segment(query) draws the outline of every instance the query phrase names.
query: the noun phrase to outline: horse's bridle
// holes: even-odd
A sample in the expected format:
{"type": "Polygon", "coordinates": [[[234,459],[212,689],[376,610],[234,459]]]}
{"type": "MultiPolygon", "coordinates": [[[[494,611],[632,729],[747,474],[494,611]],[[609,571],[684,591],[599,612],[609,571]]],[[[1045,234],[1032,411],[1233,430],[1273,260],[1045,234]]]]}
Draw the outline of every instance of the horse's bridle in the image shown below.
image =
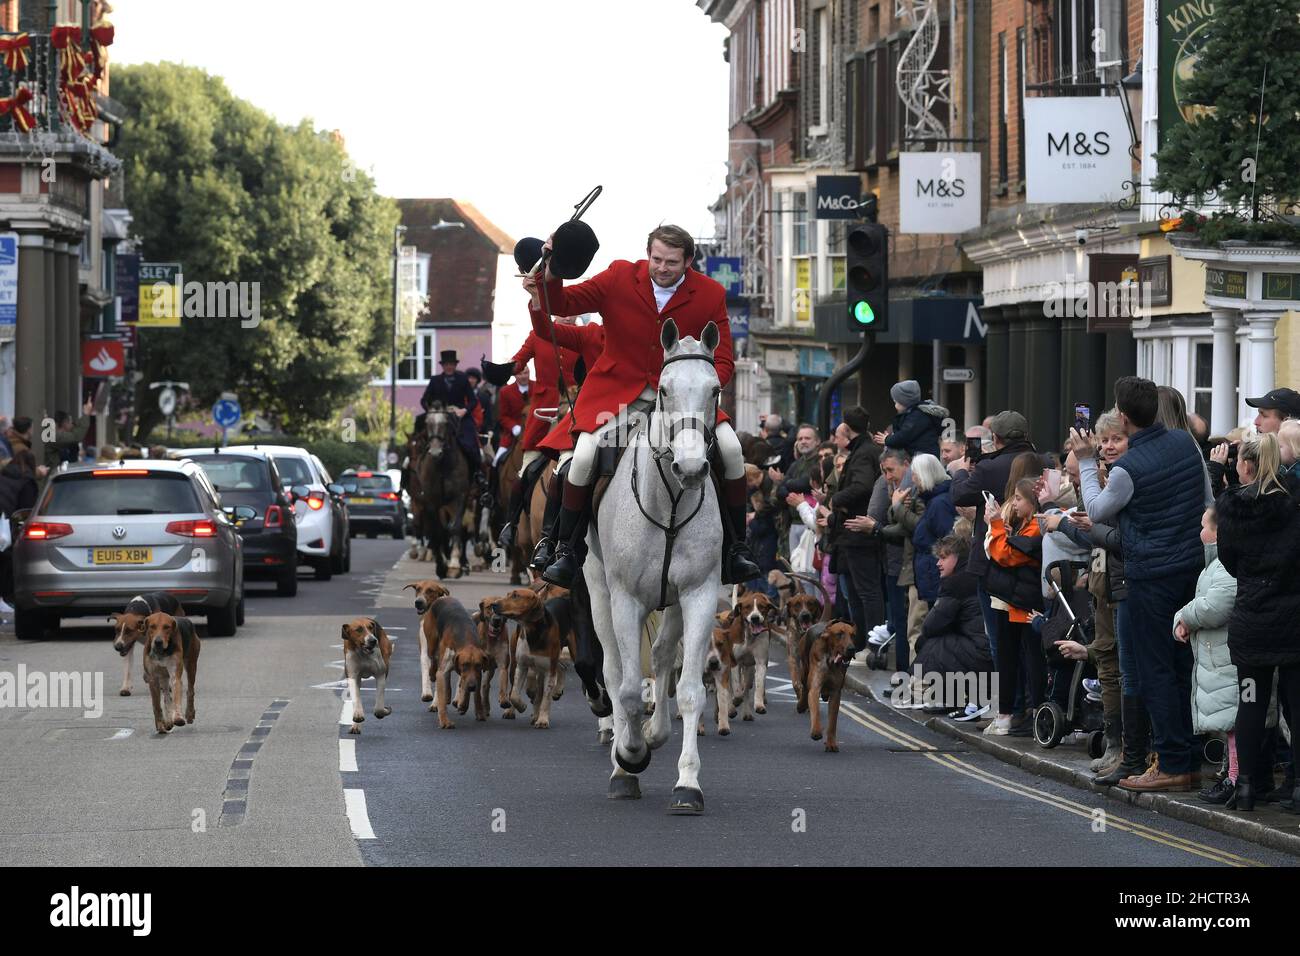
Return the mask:
{"type": "MultiPolygon", "coordinates": [[[[647,445],[664,488],[670,499],[670,515],[666,525],[647,512],[641,499],[638,482],[638,459],[634,449],[631,479],[632,492],[639,509],[646,519],[665,533],[665,549],[662,569],[659,608],[666,607],[669,570],[676,536],[699,512],[705,497],[705,486],[701,484],[699,497],[693,510],[681,523],[677,523],[678,507],[687,489],[679,484],[676,492],[664,471],[663,460],[672,456],[671,441],[684,430],[695,430],[702,434],[706,443],[706,459],[711,456],[716,440],[714,426],[696,414],[682,417],[669,425],[668,444],[656,447],[647,424],[647,445]]],[[[692,353],[684,353],[664,359],[663,366],[672,362],[690,359],[712,362],[711,356],[692,353]]],[[[660,391],[657,387],[653,411],[659,414],[660,430],[662,438],[662,407],[660,391]]],[[[714,423],[721,395],[714,395],[714,423]]]]}

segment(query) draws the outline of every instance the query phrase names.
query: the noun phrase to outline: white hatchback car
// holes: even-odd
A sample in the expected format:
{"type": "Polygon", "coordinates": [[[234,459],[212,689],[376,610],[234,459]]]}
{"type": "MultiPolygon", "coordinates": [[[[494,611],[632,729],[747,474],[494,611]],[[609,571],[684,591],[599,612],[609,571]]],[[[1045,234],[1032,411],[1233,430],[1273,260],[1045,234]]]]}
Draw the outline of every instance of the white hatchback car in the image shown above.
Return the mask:
{"type": "Polygon", "coordinates": [[[294,507],[298,532],[297,547],[301,563],[313,566],[316,580],[328,580],[336,573],[350,572],[351,549],[347,508],[340,496],[343,492],[342,486],[335,484],[320,459],[306,449],[293,446],[255,444],[226,448],[221,451],[254,450],[271,455],[274,459],[285,489],[304,484],[310,491],[308,498],[296,500],[294,507]]]}

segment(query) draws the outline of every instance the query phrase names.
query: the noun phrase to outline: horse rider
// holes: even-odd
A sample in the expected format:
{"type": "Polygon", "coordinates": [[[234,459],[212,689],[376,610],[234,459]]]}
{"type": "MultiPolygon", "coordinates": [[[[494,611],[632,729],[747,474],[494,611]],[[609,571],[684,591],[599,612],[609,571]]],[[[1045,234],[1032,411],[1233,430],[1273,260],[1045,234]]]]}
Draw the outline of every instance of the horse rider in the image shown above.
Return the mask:
{"type": "MultiPolygon", "coordinates": [[[[552,423],[535,415],[536,410],[555,408],[559,418],[560,393],[558,384],[561,372],[566,386],[573,384],[575,367],[579,357],[577,352],[561,346],[557,350],[548,337],[540,336],[535,329],[530,329],[527,339],[513,358],[516,376],[526,375],[528,360],[533,361],[536,374],[532,389],[532,405],[522,428],[523,457],[519,473],[520,481],[512,497],[506,522],[497,543],[508,550],[514,543],[516,525],[535,481],[547,462],[537,446],[551,428],[552,423]]],[[[577,321],[576,317],[555,317],[557,326],[570,327],[577,321]]]]}
{"type": "MultiPolygon", "coordinates": [[[[570,408],[538,444],[538,451],[548,459],[558,460],[559,464],[549,488],[541,537],[536,546],[529,566],[541,573],[554,557],[557,524],[563,492],[574,447],[572,408],[570,408]]],[[[582,366],[575,376],[594,366],[603,351],[605,339],[603,326],[598,324],[574,325],[557,324],[553,327],[557,343],[580,354],[582,366]]],[[[535,324],[544,324],[540,307],[535,300],[529,307],[536,315],[535,324]]],[[[584,542],[579,541],[574,544],[579,553],[584,542]]],[[[526,503],[530,497],[526,494],[521,501],[526,503]]]]}
{"type": "MultiPolygon", "coordinates": [[[[723,286],[691,268],[695,252],[692,236],[676,225],[661,225],[652,231],[647,238],[647,258],[636,262],[616,260],[606,270],[579,284],[567,287],[551,272],[555,256],[569,253],[554,243],[561,230],[544,245],[551,253],[542,281],[534,273],[523,280],[524,287],[532,296],[544,280],[541,299],[548,310],[560,314],[600,312],[605,330],[605,350],[587,375],[574,411],[573,424],[578,433],[563,494],[554,559],[543,573],[544,581],[567,588],[580,564],[573,542],[586,536],[598,449],[605,434],[624,427],[631,414],[646,414],[655,402],[663,356],[660,338],[663,320],[673,317],[682,337],[699,337],[710,320],[717,325],[720,340],[713,359],[721,386],[725,386],[733,373],[732,346],[723,286]]],[[[728,418],[719,407],[713,436],[722,467],[723,583],[738,583],[762,576],[744,541],[747,493],[742,449],[728,418]]],[[[551,322],[546,313],[530,312],[538,332],[548,339],[551,322]]]]}
{"type": "Polygon", "coordinates": [[[477,406],[472,412],[476,427],[480,435],[488,434],[492,429],[493,394],[490,386],[483,382],[482,372],[476,367],[469,367],[465,373],[477,400],[477,406]]]}
{"type": "Polygon", "coordinates": [[[470,473],[475,484],[481,482],[481,456],[476,425],[471,413],[478,404],[477,397],[465,373],[458,371],[458,356],[454,350],[445,350],[440,353],[442,374],[431,377],[421,398],[421,405],[426,414],[435,402],[440,402],[445,409],[452,410],[459,422],[457,436],[458,442],[470,466],[470,473]]]}

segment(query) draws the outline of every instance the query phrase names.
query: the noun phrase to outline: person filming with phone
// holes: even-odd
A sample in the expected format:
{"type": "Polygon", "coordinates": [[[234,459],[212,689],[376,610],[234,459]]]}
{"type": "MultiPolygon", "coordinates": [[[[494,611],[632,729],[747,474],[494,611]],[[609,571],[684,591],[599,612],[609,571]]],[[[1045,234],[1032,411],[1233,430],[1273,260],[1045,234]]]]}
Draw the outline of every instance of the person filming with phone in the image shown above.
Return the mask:
{"type": "Polygon", "coordinates": [[[1195,596],[1196,581],[1204,565],[1199,523],[1205,508],[1213,502],[1208,475],[1195,439],[1186,430],[1170,429],[1157,420],[1160,399],[1154,381],[1127,375],[1115,383],[1116,407],[1128,439],[1128,449],[1109,469],[1104,490],[1097,478],[1096,441],[1092,433],[1071,429],[1072,446],[1079,459],[1084,507],[1093,522],[1118,522],[1128,583],[1127,626],[1120,642],[1129,637],[1140,679],[1140,694],[1150,720],[1153,747],[1159,758],[1144,773],[1119,780],[1120,788],[1141,792],[1188,791],[1197,783],[1190,706],[1192,656],[1189,648],[1173,639],[1173,615],[1195,596]]]}

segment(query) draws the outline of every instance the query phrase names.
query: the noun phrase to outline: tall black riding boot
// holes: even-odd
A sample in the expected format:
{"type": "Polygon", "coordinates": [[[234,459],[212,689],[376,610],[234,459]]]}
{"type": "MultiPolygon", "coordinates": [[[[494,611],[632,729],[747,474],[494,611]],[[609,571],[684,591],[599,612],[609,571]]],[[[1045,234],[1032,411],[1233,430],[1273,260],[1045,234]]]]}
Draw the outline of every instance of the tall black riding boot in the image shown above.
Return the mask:
{"type": "Polygon", "coordinates": [[[539,572],[544,571],[554,558],[557,526],[561,508],[563,490],[568,470],[568,462],[557,473],[552,476],[548,493],[541,538],[538,542],[529,566],[539,572]]]}
{"type": "Polygon", "coordinates": [[[1150,727],[1149,718],[1139,696],[1124,695],[1121,700],[1123,755],[1119,765],[1109,773],[1095,777],[1093,783],[1105,786],[1114,786],[1127,777],[1140,775],[1147,771],[1150,739],[1150,727]]]}
{"type": "Polygon", "coordinates": [[[498,538],[498,544],[504,549],[510,549],[515,543],[518,522],[522,514],[525,504],[529,499],[538,476],[547,463],[544,457],[533,461],[523,473],[511,499],[505,524],[498,538]]]}
{"type": "Polygon", "coordinates": [[[745,540],[747,487],[745,476],[734,479],[724,479],[722,483],[724,500],[720,509],[723,532],[722,583],[727,584],[743,583],[761,576],[762,572],[754,560],[745,540]]]}
{"type": "Polygon", "coordinates": [[[592,485],[584,486],[566,482],[563,491],[561,512],[556,533],[557,545],[554,559],[542,574],[543,580],[553,585],[569,588],[582,562],[575,552],[572,541],[580,525],[585,533],[584,515],[589,511],[592,491],[592,485]]]}

